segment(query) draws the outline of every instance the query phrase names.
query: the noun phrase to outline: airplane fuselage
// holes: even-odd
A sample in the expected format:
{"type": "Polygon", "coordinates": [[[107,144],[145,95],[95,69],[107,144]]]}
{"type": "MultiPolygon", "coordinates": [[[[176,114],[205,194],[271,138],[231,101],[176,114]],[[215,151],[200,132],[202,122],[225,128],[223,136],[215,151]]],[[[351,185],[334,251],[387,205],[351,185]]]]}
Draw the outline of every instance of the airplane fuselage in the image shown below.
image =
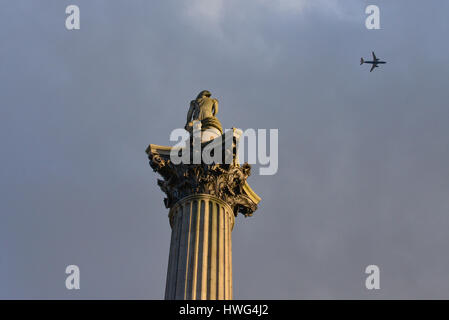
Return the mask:
{"type": "Polygon", "coordinates": [[[363,61],[363,63],[370,64],[386,64],[386,62],[384,61],[363,61]]]}

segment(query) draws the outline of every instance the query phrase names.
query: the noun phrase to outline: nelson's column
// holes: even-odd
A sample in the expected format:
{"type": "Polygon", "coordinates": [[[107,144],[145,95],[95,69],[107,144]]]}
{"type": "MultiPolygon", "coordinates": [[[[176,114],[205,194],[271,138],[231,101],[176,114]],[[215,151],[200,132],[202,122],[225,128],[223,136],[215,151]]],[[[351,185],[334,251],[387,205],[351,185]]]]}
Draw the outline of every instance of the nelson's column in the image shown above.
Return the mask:
{"type": "Polygon", "coordinates": [[[220,122],[216,117],[218,110],[218,101],[211,97],[211,92],[204,90],[190,104],[185,129],[191,134],[184,147],[169,147],[150,144],[146,151],[150,160],[151,167],[163,177],[156,182],[166,195],[164,202],[169,211],[168,216],[172,231],[165,294],[165,299],[232,299],[232,247],[231,232],[239,212],[246,216],[251,216],[256,209],[260,199],[246,181],[250,173],[250,166],[246,163],[240,166],[238,160],[237,147],[242,130],[233,129],[224,133],[220,122]],[[217,157],[224,161],[216,161],[217,157]]]}

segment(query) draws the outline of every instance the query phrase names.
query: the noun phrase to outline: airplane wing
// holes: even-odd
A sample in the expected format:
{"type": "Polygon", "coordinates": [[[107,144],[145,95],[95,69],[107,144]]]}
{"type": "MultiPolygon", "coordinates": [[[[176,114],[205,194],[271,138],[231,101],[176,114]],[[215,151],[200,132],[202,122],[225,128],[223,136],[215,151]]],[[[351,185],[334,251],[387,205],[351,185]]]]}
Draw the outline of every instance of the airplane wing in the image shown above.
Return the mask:
{"type": "Polygon", "coordinates": [[[377,64],[373,64],[370,70],[371,73],[377,66],[377,64]]]}
{"type": "Polygon", "coordinates": [[[375,61],[379,60],[378,59],[375,54],[376,53],[372,52],[373,60],[375,61]]]}

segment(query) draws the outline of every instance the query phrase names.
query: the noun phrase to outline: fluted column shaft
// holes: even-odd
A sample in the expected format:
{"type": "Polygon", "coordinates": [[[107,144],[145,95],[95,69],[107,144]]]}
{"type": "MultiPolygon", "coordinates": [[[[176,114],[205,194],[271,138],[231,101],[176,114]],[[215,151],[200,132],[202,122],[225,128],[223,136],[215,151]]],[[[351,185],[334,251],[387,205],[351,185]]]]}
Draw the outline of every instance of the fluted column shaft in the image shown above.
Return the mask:
{"type": "Polygon", "coordinates": [[[170,210],[169,217],[172,230],[166,286],[165,299],[198,300],[232,299],[232,247],[231,232],[233,228],[235,218],[230,206],[225,202],[217,197],[206,194],[195,194],[182,199],[170,210]]]}

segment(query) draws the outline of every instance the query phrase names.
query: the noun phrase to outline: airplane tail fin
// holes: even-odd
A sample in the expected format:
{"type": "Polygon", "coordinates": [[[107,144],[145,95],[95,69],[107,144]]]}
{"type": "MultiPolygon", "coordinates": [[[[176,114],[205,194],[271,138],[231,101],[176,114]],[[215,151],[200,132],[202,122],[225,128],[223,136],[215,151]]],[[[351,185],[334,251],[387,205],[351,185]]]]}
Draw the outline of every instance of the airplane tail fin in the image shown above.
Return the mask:
{"type": "Polygon", "coordinates": [[[361,66],[364,62],[364,59],[362,58],[361,57],[360,64],[361,66]]]}

